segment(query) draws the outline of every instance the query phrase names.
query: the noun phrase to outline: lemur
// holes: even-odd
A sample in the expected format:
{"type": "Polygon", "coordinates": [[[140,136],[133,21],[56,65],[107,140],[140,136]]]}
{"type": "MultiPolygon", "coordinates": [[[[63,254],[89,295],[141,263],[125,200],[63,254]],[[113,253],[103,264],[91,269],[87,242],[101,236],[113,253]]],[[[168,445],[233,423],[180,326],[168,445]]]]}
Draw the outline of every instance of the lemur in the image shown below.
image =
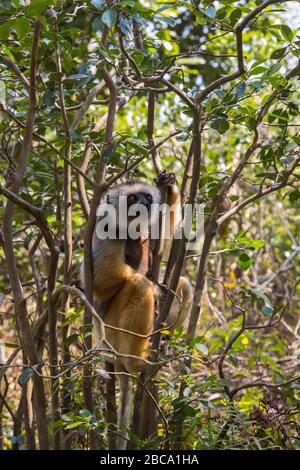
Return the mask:
{"type": "MultiPolygon", "coordinates": [[[[98,312],[106,324],[147,337],[142,337],[105,327],[105,333],[107,341],[119,354],[132,357],[118,357],[113,361],[116,372],[138,373],[144,369],[151,345],[151,337],[147,336],[153,332],[155,316],[155,299],[161,296],[161,289],[150,278],[152,255],[150,234],[141,233],[137,239],[130,238],[128,232],[125,239],[119,238],[119,232],[122,228],[117,217],[117,221],[110,220],[116,230],[116,239],[100,239],[97,233],[97,223],[93,239],[93,256],[94,298],[99,302],[98,312]]],[[[127,222],[134,221],[134,216],[128,215],[138,203],[147,209],[147,224],[150,230],[158,220],[158,214],[152,210],[155,204],[159,204],[161,200],[161,190],[166,187],[167,195],[167,204],[170,208],[170,238],[164,240],[163,257],[168,255],[173,236],[181,223],[181,203],[180,192],[174,175],[164,170],[159,176],[156,182],[157,187],[143,183],[122,183],[109,190],[100,204],[101,208],[103,204],[113,207],[118,214],[120,207],[120,199],[126,199],[128,211],[125,218],[127,222]]],[[[167,321],[171,330],[178,326],[183,325],[190,313],[192,302],[192,289],[189,281],[184,277],[180,277],[176,293],[167,321]]],[[[119,375],[120,389],[120,403],[119,426],[128,427],[131,407],[131,390],[128,375],[119,375]]],[[[122,438],[117,448],[126,448],[126,441],[122,438]]],[[[94,322],[95,335],[97,340],[97,326],[94,322]]],[[[96,222],[102,220],[100,215],[96,222]]],[[[107,360],[112,361],[112,355],[107,360]]]]}

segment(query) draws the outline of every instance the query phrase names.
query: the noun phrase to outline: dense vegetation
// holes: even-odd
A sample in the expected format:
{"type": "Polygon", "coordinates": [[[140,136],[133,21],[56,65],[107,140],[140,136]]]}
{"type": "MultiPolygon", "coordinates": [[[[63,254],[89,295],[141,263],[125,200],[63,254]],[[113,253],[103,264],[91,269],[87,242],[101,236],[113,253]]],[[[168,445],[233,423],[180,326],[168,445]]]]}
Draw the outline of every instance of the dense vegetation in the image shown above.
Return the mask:
{"type": "Polygon", "coordinates": [[[262,0],[177,1],[97,0],[76,1],[40,0],[0,0],[0,164],[1,168],[0,309],[0,448],[109,449],[117,432],[114,426],[114,376],[108,376],[101,358],[91,348],[91,268],[89,262],[96,207],[106,186],[127,174],[152,182],[162,167],[175,172],[186,201],[202,203],[205,209],[205,234],[200,254],[173,246],[173,267],[166,280],[170,287],[181,264],[195,287],[194,303],[187,333],[179,327],[159,352],[160,367],[136,380],[137,396],[133,426],[129,434],[130,446],[139,449],[294,449],[300,446],[300,379],[299,254],[300,159],[299,108],[300,37],[293,21],[300,9],[297,2],[262,0]],[[85,255],[88,285],[84,295],[80,292],[79,269],[85,255]]]}

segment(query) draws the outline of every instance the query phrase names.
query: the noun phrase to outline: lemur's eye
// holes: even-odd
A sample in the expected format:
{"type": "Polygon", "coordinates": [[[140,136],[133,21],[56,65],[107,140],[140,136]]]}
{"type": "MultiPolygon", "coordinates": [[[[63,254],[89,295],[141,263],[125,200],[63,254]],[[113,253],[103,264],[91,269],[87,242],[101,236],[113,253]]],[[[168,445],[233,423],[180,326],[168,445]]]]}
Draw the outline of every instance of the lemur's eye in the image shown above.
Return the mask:
{"type": "Polygon", "coordinates": [[[136,195],[135,194],[131,194],[129,195],[128,196],[128,202],[129,204],[133,204],[137,202],[138,199],[136,195]]]}
{"type": "Polygon", "coordinates": [[[146,197],[150,204],[151,202],[152,204],[153,199],[151,194],[146,194],[146,197]]]}

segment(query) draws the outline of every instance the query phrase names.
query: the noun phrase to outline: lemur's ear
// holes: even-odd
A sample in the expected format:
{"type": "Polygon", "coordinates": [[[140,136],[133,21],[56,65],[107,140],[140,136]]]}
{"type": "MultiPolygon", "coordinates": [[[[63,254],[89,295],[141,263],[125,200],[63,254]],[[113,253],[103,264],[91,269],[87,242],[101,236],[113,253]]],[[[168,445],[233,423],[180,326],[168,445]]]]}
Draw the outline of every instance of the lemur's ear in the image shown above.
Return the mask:
{"type": "Polygon", "coordinates": [[[106,197],[106,201],[109,205],[110,202],[109,195],[107,195],[106,197]]]}

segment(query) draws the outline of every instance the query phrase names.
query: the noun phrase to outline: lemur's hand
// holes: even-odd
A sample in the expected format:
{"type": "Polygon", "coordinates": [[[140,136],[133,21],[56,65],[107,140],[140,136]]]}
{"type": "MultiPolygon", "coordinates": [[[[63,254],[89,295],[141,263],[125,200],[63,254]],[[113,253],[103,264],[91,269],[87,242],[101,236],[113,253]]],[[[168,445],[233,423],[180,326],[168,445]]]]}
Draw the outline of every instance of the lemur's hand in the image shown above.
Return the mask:
{"type": "Polygon", "coordinates": [[[159,175],[157,179],[155,180],[154,180],[158,188],[166,188],[171,187],[178,184],[177,183],[176,178],[174,173],[168,172],[167,170],[163,170],[159,175]]]}

